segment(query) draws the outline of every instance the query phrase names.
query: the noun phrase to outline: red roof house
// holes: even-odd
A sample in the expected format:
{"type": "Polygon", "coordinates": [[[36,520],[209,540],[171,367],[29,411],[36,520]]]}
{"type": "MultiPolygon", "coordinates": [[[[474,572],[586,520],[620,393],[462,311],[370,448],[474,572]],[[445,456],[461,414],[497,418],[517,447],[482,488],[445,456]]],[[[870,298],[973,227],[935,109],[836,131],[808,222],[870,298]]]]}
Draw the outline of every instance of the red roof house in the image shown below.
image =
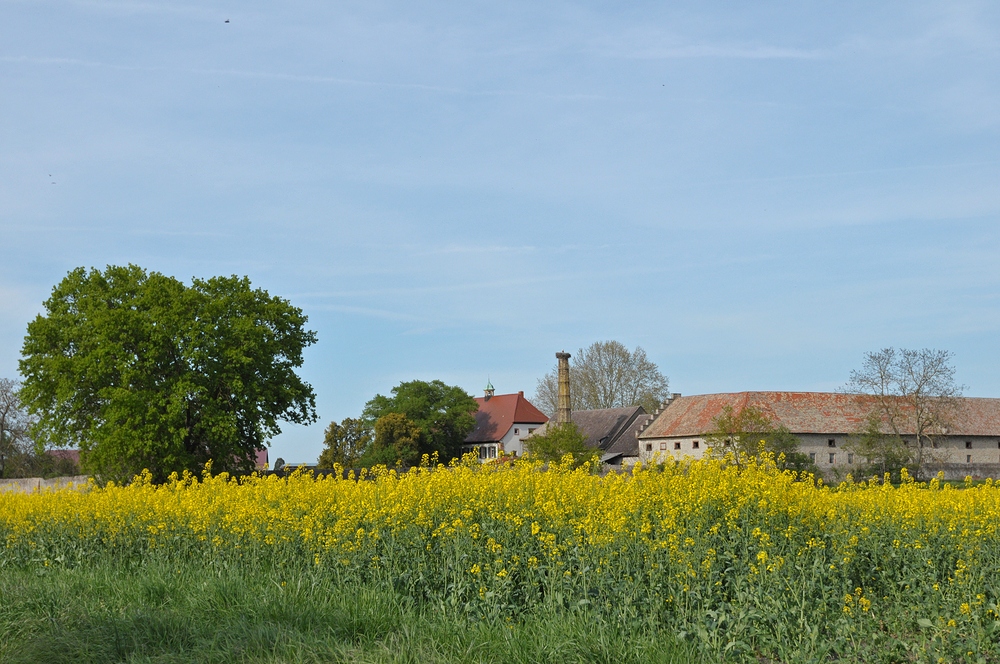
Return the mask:
{"type": "Polygon", "coordinates": [[[523,391],[514,394],[494,395],[493,386],[488,383],[485,396],[476,398],[479,408],[476,414],[476,427],[464,441],[463,453],[474,452],[478,453],[481,461],[502,456],[519,456],[523,454],[523,440],[538,427],[547,422],[548,418],[525,398],[523,391]]]}

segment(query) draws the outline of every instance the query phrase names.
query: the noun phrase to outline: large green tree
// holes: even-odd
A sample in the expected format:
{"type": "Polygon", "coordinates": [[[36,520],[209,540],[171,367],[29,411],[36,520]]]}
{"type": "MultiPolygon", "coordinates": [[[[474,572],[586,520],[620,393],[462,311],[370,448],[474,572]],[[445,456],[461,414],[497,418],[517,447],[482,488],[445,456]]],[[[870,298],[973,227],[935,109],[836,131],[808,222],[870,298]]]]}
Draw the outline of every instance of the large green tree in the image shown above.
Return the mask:
{"type": "Polygon", "coordinates": [[[361,458],[372,442],[372,431],[363,420],[347,417],[340,424],[333,420],[325,431],[324,440],[324,447],[318,460],[318,467],[328,469],[339,463],[343,467],[350,468],[356,466],[361,458]]]}
{"type": "Polygon", "coordinates": [[[400,413],[420,428],[418,446],[419,454],[438,454],[441,461],[446,461],[461,455],[461,447],[464,440],[475,427],[475,412],[479,409],[476,400],[459,387],[447,385],[438,379],[430,382],[416,380],[402,383],[392,389],[392,396],[377,395],[367,403],[362,416],[373,428],[378,419],[390,413],[400,413]]]}
{"type": "Polygon", "coordinates": [[[377,419],[374,425],[374,440],[362,457],[361,464],[368,467],[380,464],[390,466],[399,463],[410,467],[420,462],[421,452],[420,444],[422,429],[402,413],[390,412],[377,419]]]}
{"type": "Polygon", "coordinates": [[[248,279],[235,276],[193,280],[190,287],[171,277],[130,265],[70,272],[53,290],[43,312],[29,324],[19,367],[24,379],[20,395],[27,409],[39,418],[35,431],[44,443],[81,448],[84,469],[104,479],[126,480],[146,467],[160,480],[173,471],[198,470],[211,460],[216,471],[252,470],[256,451],[266,448],[269,438],[280,432],[279,420],[303,423],[316,421],[314,391],[294,371],[303,364],[303,349],[317,340],[314,332],[305,329],[306,316],[288,301],[252,287],[248,279]]]}

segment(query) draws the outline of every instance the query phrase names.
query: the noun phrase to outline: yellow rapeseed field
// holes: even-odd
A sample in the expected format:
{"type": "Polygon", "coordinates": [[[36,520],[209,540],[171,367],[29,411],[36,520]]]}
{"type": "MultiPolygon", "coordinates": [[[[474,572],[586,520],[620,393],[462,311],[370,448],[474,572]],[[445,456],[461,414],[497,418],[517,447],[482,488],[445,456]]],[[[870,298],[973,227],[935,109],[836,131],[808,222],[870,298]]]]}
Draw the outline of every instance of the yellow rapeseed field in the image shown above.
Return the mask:
{"type": "Polygon", "coordinates": [[[958,489],[938,483],[848,482],[832,487],[777,470],[766,458],[741,470],[721,460],[675,462],[602,477],[586,468],[550,467],[524,462],[506,466],[481,466],[471,463],[424,467],[401,474],[384,469],[350,480],[297,473],[289,477],[177,477],[158,487],[142,476],[129,485],[33,494],[0,494],[0,565],[79,565],[91,560],[198,560],[208,566],[235,562],[273,567],[308,565],[348,582],[383,581],[418,600],[479,619],[514,620],[537,606],[592,612],[602,620],[669,626],[684,638],[698,639],[715,653],[738,649],[777,651],[786,643],[800,647],[819,638],[851,640],[909,630],[970,644],[969,653],[988,650],[998,634],[1000,578],[1000,488],[990,483],[958,489]]]}

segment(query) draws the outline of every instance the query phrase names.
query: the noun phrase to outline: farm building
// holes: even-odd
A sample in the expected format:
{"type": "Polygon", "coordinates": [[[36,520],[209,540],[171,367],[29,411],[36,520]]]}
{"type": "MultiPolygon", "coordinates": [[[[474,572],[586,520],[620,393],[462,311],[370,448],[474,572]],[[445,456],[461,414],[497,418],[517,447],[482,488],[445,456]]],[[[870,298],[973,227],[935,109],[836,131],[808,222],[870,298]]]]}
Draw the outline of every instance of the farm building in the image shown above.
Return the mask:
{"type": "Polygon", "coordinates": [[[521,456],[524,452],[523,440],[548,421],[547,417],[524,397],[524,392],[520,391],[515,394],[495,395],[493,385],[488,383],[483,397],[476,397],[479,407],[476,416],[476,427],[466,438],[463,445],[463,454],[475,452],[481,461],[507,456],[521,456]]]}
{"type": "MultiPolygon", "coordinates": [[[[663,409],[637,436],[638,458],[647,461],[668,456],[699,458],[704,456],[706,448],[705,436],[713,430],[715,421],[728,405],[737,411],[748,406],[754,406],[770,417],[776,425],[785,425],[801,442],[800,451],[808,455],[821,471],[828,474],[834,471],[844,474],[863,462],[844,446],[850,437],[860,431],[873,404],[872,399],[849,394],[808,392],[767,392],[728,393],[687,396],[676,395],[665,403],[663,409]]],[[[1000,475],[1000,398],[957,398],[947,428],[933,436],[933,468],[943,470],[949,479],[960,479],[968,475],[976,477],[995,477],[1000,475]]],[[[912,432],[908,440],[905,431],[902,439],[914,445],[912,432]]]]}

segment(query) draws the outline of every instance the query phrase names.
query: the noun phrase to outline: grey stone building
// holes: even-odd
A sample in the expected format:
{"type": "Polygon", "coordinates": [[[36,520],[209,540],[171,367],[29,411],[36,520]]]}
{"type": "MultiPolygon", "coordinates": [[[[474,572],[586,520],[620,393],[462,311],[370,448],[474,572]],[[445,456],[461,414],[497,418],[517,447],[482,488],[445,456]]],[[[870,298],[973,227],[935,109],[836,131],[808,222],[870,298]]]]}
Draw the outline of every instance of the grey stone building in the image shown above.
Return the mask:
{"type": "MultiPolygon", "coordinates": [[[[637,435],[637,457],[645,462],[669,456],[676,458],[702,458],[706,451],[705,436],[713,430],[715,420],[727,405],[736,410],[752,405],[770,417],[775,424],[784,424],[801,442],[800,451],[808,455],[823,473],[829,475],[844,475],[864,462],[844,446],[863,426],[872,404],[855,395],[811,392],[740,392],[689,396],[674,395],[654,418],[637,435]]],[[[947,429],[934,436],[934,449],[927,454],[935,459],[927,466],[927,470],[943,470],[947,479],[961,479],[965,477],[1000,477],[1000,398],[958,398],[947,429]]],[[[915,444],[912,433],[902,437],[910,444],[915,444]]]]}

